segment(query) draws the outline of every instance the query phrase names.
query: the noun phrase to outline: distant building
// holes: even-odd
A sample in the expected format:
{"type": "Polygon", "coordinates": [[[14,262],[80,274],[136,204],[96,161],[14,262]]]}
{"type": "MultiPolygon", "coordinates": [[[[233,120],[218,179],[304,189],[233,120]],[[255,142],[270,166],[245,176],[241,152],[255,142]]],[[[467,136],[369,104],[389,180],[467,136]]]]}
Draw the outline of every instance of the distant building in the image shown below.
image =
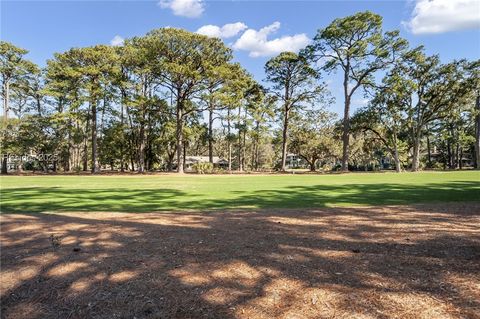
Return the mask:
{"type": "Polygon", "coordinates": [[[288,153],[286,157],[286,164],[287,168],[292,168],[290,169],[297,168],[308,168],[308,164],[300,155],[292,153],[288,153]]]}
{"type": "MultiPolygon", "coordinates": [[[[197,163],[205,163],[209,162],[209,157],[207,156],[186,156],[185,161],[185,169],[188,170],[192,169],[192,166],[197,163]]],[[[214,167],[221,168],[228,168],[228,161],[222,158],[215,156],[213,158],[213,163],[214,167]]]]}

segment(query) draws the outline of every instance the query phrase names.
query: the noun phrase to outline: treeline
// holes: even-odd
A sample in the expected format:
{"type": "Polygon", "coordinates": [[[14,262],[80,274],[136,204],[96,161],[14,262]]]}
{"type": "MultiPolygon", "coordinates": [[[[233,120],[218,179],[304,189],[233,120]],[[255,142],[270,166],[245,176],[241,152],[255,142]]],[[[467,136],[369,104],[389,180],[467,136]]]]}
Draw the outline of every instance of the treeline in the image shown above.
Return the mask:
{"type": "MultiPolygon", "coordinates": [[[[27,51],[7,42],[0,42],[1,93],[4,113],[1,122],[2,154],[56,154],[54,160],[25,161],[21,156],[14,162],[17,170],[30,169],[98,172],[102,167],[122,171],[176,170],[183,173],[186,156],[197,155],[207,156],[212,164],[217,156],[227,160],[226,170],[284,170],[293,164],[287,155],[292,152],[311,169],[366,169],[390,163],[395,170],[430,168],[462,168],[467,155],[479,166],[480,128],[480,62],[463,60],[442,64],[437,56],[427,56],[422,47],[412,49],[397,31],[383,32],[381,17],[370,12],[361,12],[351,16],[335,20],[327,27],[319,30],[312,43],[299,53],[285,52],[265,64],[265,86],[257,83],[249,73],[233,60],[232,51],[221,40],[173,28],[156,29],[141,37],[135,37],[116,47],[100,45],[55,54],[43,70],[25,58],[27,51]],[[324,81],[333,71],[343,76],[344,115],[339,119],[327,109],[333,102],[324,81]],[[366,94],[370,101],[368,105],[351,116],[352,98],[360,93],[366,94]]],[[[3,156],[2,173],[7,172],[10,157],[3,156]]]]}

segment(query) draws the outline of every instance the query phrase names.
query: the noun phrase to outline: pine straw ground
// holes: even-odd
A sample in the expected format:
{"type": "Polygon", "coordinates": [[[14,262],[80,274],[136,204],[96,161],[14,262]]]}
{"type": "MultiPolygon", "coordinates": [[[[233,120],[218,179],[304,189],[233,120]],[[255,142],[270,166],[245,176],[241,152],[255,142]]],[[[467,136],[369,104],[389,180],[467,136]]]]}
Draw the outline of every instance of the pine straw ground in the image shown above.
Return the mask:
{"type": "Polygon", "coordinates": [[[51,214],[6,214],[1,216],[1,318],[320,318],[480,318],[480,203],[457,204],[291,210],[274,209],[193,213],[73,213],[51,214]]]}

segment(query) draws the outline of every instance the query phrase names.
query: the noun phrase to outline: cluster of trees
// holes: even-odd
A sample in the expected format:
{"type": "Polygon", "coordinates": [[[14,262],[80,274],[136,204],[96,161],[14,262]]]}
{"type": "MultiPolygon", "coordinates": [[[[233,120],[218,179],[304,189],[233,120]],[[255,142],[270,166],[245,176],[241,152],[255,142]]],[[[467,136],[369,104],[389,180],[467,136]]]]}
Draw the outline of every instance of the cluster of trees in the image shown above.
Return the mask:
{"type": "MultiPolygon", "coordinates": [[[[184,171],[186,155],[207,155],[213,164],[215,154],[228,160],[228,169],[246,170],[287,169],[287,153],[293,152],[302,158],[313,171],[320,166],[332,170],[338,162],[342,170],[368,166],[385,157],[392,158],[397,172],[408,167],[415,171],[423,164],[433,168],[440,161],[445,168],[462,168],[463,154],[475,154],[479,166],[480,128],[480,61],[459,60],[443,65],[437,56],[427,56],[422,48],[410,48],[406,40],[399,38],[399,31],[383,32],[381,17],[370,12],[361,12],[351,16],[335,20],[326,28],[319,30],[312,43],[299,53],[284,52],[268,61],[265,66],[266,85],[262,86],[239,64],[233,62],[232,51],[221,40],[173,28],[156,29],[141,37],[134,37],[118,47],[99,45],[55,54],[43,70],[25,58],[27,51],[6,42],[0,42],[0,61],[1,91],[4,113],[1,122],[2,154],[57,154],[51,166],[46,160],[26,163],[20,158],[16,166],[20,170],[28,164],[45,170],[84,171],[98,172],[101,167],[142,172],[156,169],[184,171]],[[338,71],[343,75],[344,113],[341,120],[327,110],[333,101],[322,79],[327,74],[338,71]],[[352,97],[360,92],[370,96],[368,106],[351,115],[352,97]]],[[[4,155],[1,172],[6,173],[7,159],[4,155]]]]}

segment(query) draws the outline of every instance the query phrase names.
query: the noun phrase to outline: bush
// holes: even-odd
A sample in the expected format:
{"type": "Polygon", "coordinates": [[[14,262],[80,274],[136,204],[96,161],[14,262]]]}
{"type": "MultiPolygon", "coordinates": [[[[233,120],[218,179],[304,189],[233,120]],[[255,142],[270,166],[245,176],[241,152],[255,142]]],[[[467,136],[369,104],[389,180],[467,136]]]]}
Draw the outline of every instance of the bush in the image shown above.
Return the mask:
{"type": "Polygon", "coordinates": [[[332,171],[340,171],[342,166],[340,165],[342,164],[336,164],[336,165],[332,167],[332,171]]]}
{"type": "Polygon", "coordinates": [[[208,162],[199,162],[192,165],[192,167],[193,171],[200,174],[205,174],[212,173],[214,168],[212,163],[208,162]]]}
{"type": "Polygon", "coordinates": [[[325,164],[321,166],[322,171],[326,172],[327,171],[333,171],[335,168],[330,164],[325,164]]]}

